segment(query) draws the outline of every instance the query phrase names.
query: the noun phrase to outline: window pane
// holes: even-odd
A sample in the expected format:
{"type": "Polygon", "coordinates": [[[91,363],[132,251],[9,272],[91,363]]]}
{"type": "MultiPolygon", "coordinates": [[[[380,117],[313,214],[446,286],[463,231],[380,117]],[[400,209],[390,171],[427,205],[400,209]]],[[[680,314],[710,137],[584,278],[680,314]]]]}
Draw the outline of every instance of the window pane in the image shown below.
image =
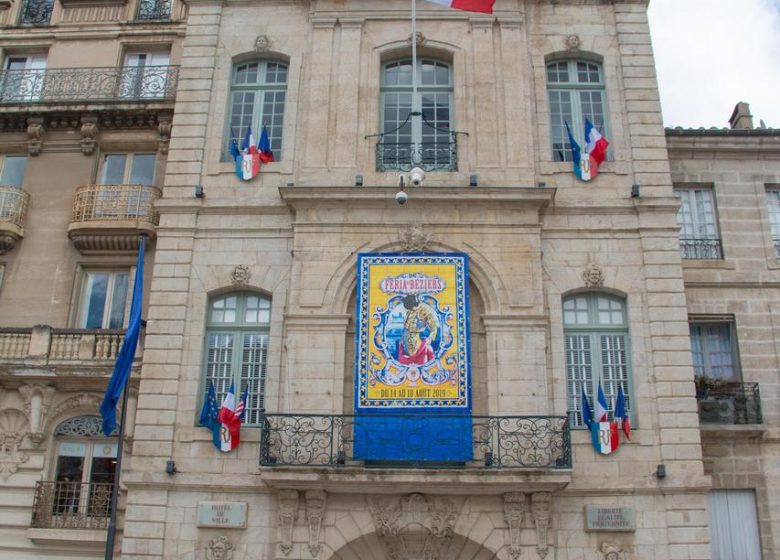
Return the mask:
{"type": "Polygon", "coordinates": [[[154,185],[155,166],[156,158],[155,154],[133,154],[129,184],[148,185],[154,185]]]}
{"type": "Polygon", "coordinates": [[[223,298],[212,301],[212,310],[210,320],[213,323],[235,323],[236,321],[238,301],[234,295],[229,297],[223,298]]]}
{"type": "Polygon", "coordinates": [[[628,376],[626,342],[626,337],[622,335],[603,335],[601,339],[601,359],[602,371],[601,380],[608,406],[610,420],[613,419],[614,404],[618,391],[618,386],[622,385],[626,400],[626,409],[630,410],[631,406],[628,388],[628,376]]]}
{"type": "MultiPolygon", "coordinates": [[[[551,137],[554,161],[572,161],[572,156],[566,126],[567,122],[571,128],[573,125],[572,99],[570,91],[550,90],[549,95],[551,123],[551,137]]],[[[572,134],[577,134],[573,129],[572,134]]]]}
{"type": "Polygon", "coordinates": [[[259,414],[264,405],[264,400],[263,396],[267,354],[268,335],[259,333],[248,333],[244,335],[241,366],[241,392],[248,388],[245,423],[254,424],[259,423],[259,414]]]}
{"type": "Polygon", "coordinates": [[[127,154],[111,154],[105,156],[104,161],[102,179],[102,184],[107,185],[116,185],[123,184],[127,158],[127,154]]]}
{"type": "Polygon", "coordinates": [[[108,328],[117,329],[122,328],[124,324],[124,319],[128,288],[129,275],[126,273],[115,273],[113,276],[113,292],[111,302],[110,318],[108,328]]]}
{"type": "Polygon", "coordinates": [[[84,315],[83,328],[96,329],[103,327],[103,318],[106,305],[106,301],[108,289],[109,277],[108,273],[102,272],[91,272],[87,274],[87,279],[85,293],[86,311],[84,315]]]}
{"type": "MultiPolygon", "coordinates": [[[[221,403],[228,391],[232,377],[231,369],[233,353],[234,335],[231,333],[208,333],[208,339],[207,370],[206,379],[214,384],[218,404],[221,403]]],[[[205,389],[208,390],[208,382],[205,389]]]]}
{"type": "Polygon", "coordinates": [[[565,346],[567,377],[568,401],[568,409],[574,412],[573,424],[578,427],[583,425],[581,410],[581,396],[584,385],[586,394],[590,396],[592,383],[592,359],[590,343],[590,337],[586,335],[565,335],[565,346]]]}
{"type": "Polygon", "coordinates": [[[2,175],[0,173],[0,184],[17,187],[21,187],[23,183],[23,179],[27,161],[27,156],[6,156],[3,161],[2,175]]]}
{"type": "Polygon", "coordinates": [[[780,191],[776,190],[771,190],[766,193],[769,220],[770,222],[771,232],[773,240],[780,240],[780,191]]]}

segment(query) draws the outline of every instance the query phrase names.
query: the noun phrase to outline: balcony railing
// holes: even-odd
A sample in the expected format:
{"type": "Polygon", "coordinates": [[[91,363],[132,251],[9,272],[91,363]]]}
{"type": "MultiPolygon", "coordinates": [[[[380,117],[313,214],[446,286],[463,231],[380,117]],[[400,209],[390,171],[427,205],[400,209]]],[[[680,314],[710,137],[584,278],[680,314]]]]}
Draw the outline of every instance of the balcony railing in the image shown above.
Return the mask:
{"type": "Polygon", "coordinates": [[[415,167],[419,167],[425,171],[457,171],[457,140],[454,132],[448,141],[411,143],[393,143],[382,140],[376,144],[377,171],[408,171],[415,167]]]}
{"type": "Polygon", "coordinates": [[[0,103],[7,104],[30,103],[74,102],[90,103],[113,102],[119,103],[136,102],[171,101],[175,98],[179,70],[179,66],[140,66],[134,67],[79,68],[15,70],[5,70],[0,72],[0,103]]]}
{"type": "Polygon", "coordinates": [[[45,26],[49,26],[54,4],[54,0],[26,0],[23,7],[20,20],[20,25],[45,26]]]}
{"type": "Polygon", "coordinates": [[[718,260],[723,259],[721,240],[718,238],[709,239],[701,238],[688,238],[680,237],[680,251],[682,259],[718,260]]]}
{"type": "MultiPolygon", "coordinates": [[[[398,468],[456,468],[465,467],[491,469],[562,469],[571,467],[571,443],[567,417],[519,416],[472,416],[471,435],[473,450],[473,462],[452,464],[409,462],[392,462],[390,466],[398,468]]],[[[262,466],[277,467],[281,466],[334,467],[355,466],[363,463],[353,458],[354,435],[375,429],[379,415],[371,414],[369,422],[365,416],[343,415],[312,415],[270,414],[264,416],[261,423],[261,439],[260,462],[262,466]],[[361,426],[361,420],[367,423],[361,426]]],[[[447,430],[447,415],[436,415],[441,430],[447,430]]],[[[457,424],[462,425],[463,416],[457,418],[457,424]]],[[[397,420],[398,414],[391,417],[397,420]]]]}
{"type": "Polygon", "coordinates": [[[719,386],[702,391],[697,395],[700,423],[705,424],[737,425],[748,424],[759,424],[763,423],[759,387],[758,383],[726,383],[719,386]]]}
{"type": "Polygon", "coordinates": [[[107,529],[110,511],[110,501],[112,490],[112,484],[105,483],[58,482],[52,481],[37,481],[36,486],[34,500],[31,526],[35,528],[80,529],[107,529]]]}
{"type": "Polygon", "coordinates": [[[29,199],[29,194],[25,191],[17,187],[4,185],[0,185],[0,222],[10,223],[18,228],[23,228],[29,199]]]}
{"type": "Polygon", "coordinates": [[[137,16],[137,20],[144,21],[148,21],[171,20],[172,0],[140,0],[139,4],[139,8],[137,16]]]}
{"type": "Polygon", "coordinates": [[[72,223],[103,221],[139,221],[157,225],[159,221],[159,215],[154,209],[153,204],[161,195],[161,190],[157,187],[145,185],[86,185],[77,188],[73,210],[72,223]]]}
{"type": "Polygon", "coordinates": [[[123,340],[125,330],[115,329],[53,329],[47,326],[40,326],[30,329],[0,328],[0,362],[16,362],[33,361],[46,363],[89,362],[97,362],[101,365],[115,361],[123,340]]]}

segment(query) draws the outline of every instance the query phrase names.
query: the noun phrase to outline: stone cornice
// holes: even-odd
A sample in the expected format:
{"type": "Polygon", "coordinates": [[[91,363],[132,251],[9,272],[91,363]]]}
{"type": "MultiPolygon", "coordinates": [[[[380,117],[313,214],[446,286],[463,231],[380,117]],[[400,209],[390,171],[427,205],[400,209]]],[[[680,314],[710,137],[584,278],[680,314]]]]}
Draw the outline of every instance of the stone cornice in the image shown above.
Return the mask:
{"type": "Polygon", "coordinates": [[[667,130],[666,139],[670,159],[705,158],[709,159],[720,158],[729,158],[780,159],[780,130],[767,129],[739,130],[717,130],[667,130]]]}

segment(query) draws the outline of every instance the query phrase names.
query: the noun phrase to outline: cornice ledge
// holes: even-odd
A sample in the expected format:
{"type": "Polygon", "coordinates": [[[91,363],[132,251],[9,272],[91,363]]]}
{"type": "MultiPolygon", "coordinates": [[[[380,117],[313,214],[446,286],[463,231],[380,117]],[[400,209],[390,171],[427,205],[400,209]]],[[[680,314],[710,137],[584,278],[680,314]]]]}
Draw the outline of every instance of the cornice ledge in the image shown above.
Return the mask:
{"type": "Polygon", "coordinates": [[[294,328],[313,327],[319,329],[326,329],[343,331],[347,326],[351,316],[347,314],[328,315],[298,314],[291,313],[284,316],[284,323],[287,328],[294,328]]]}
{"type": "Polygon", "coordinates": [[[549,318],[543,315],[510,315],[504,314],[502,315],[483,315],[482,319],[487,330],[496,331],[508,331],[525,330],[529,328],[546,328],[549,324],[549,318]]]}

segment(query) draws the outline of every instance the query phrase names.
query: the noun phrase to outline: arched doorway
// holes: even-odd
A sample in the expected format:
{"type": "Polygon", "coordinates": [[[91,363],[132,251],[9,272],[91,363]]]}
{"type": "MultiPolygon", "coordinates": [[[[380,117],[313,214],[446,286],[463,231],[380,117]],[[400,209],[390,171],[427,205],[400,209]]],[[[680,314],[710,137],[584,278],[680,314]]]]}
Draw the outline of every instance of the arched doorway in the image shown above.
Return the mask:
{"type": "MultiPolygon", "coordinates": [[[[328,560],[388,560],[388,547],[377,533],[373,532],[353,540],[343,545],[330,556],[328,560]]],[[[497,554],[478,543],[462,535],[454,535],[446,549],[442,550],[433,560],[495,560],[497,554]]],[[[414,551],[407,551],[409,555],[403,556],[398,560],[427,560],[425,555],[415,555],[414,551]]]]}

